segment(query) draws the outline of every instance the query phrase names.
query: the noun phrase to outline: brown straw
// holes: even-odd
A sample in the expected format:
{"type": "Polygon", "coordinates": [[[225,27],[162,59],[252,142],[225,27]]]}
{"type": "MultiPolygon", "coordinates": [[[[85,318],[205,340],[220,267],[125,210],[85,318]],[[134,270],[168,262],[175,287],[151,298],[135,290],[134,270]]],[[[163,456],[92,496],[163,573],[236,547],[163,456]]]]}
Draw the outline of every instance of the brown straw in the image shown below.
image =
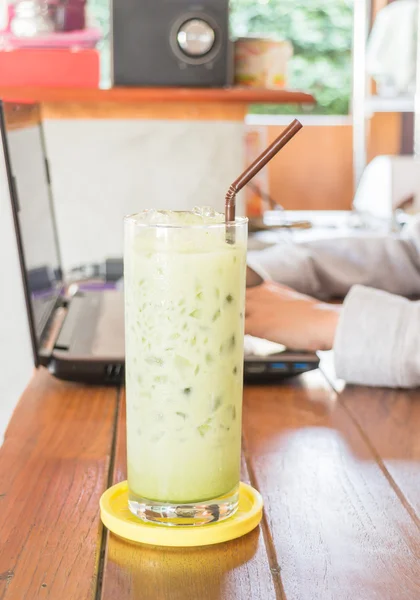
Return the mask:
{"type": "MultiPolygon", "coordinates": [[[[225,219],[227,223],[235,221],[235,206],[236,194],[280,151],[294,136],[303,126],[296,118],[280,135],[231,185],[225,197],[225,219]]],[[[232,234],[226,239],[232,244],[232,234]]]]}

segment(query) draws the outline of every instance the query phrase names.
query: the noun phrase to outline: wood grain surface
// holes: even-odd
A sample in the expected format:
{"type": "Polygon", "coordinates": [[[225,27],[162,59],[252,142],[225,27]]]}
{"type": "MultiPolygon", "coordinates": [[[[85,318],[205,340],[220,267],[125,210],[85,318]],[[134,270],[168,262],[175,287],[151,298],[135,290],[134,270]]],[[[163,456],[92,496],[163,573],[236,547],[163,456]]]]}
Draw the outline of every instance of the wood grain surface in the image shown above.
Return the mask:
{"type": "Polygon", "coordinates": [[[117,600],[420,600],[419,459],[420,393],[350,387],[335,382],[337,393],[319,370],[276,386],[246,387],[244,397],[244,446],[242,476],[262,492],[266,513],[261,527],[241,539],[213,547],[193,549],[168,549],[130,544],[100,529],[98,499],[106,486],[126,478],[124,394],[114,389],[88,387],[59,382],[42,370],[36,374],[17,407],[0,452],[0,599],[117,600]]]}
{"type": "MultiPolygon", "coordinates": [[[[102,589],[102,600],[126,599],[141,600],[169,599],[174,600],[214,600],[222,598],[240,600],[271,600],[277,597],[261,532],[259,528],[239,540],[205,548],[175,549],[152,547],[127,543],[112,534],[108,534],[102,589]]],[[[126,453],[125,408],[124,393],[119,413],[114,471],[114,483],[126,479],[126,453]]],[[[243,462],[242,474],[244,481],[248,480],[246,466],[243,462]]]]}
{"type": "MultiPolygon", "coordinates": [[[[248,388],[245,393],[244,418],[245,451],[253,483],[263,494],[268,523],[280,568],[284,598],[288,600],[390,600],[403,599],[418,600],[420,596],[420,536],[416,522],[390,484],[389,479],[362,434],[320,372],[312,372],[283,387],[248,388]]],[[[414,461],[411,467],[419,472],[419,464],[414,461]]]]}
{"type": "Polygon", "coordinates": [[[96,388],[60,382],[41,369],[36,373],[15,410],[0,453],[0,600],[34,600],[38,598],[56,600],[90,600],[95,598],[102,531],[99,519],[98,501],[108,484],[108,470],[112,447],[117,399],[117,389],[96,388]]]}
{"type": "Polygon", "coordinates": [[[323,353],[321,364],[323,372],[339,395],[340,402],[347,411],[375,456],[378,463],[384,471],[394,489],[420,526],[420,390],[400,390],[346,385],[344,381],[337,378],[335,372],[332,352],[323,353]]]}
{"type": "Polygon", "coordinates": [[[353,386],[346,386],[340,395],[341,400],[362,432],[376,456],[378,461],[392,478],[391,484],[398,493],[408,502],[407,507],[420,528],[420,390],[407,391],[399,390],[361,388],[353,386]]]}

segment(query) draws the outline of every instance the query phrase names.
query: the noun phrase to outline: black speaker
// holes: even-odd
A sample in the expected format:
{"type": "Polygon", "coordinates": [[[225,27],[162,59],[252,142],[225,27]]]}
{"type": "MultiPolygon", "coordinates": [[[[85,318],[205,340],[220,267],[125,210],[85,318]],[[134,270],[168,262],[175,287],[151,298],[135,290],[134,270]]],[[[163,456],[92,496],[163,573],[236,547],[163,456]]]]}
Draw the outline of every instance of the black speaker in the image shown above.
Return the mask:
{"type": "Polygon", "coordinates": [[[229,0],[203,0],[195,3],[188,0],[113,0],[113,71],[114,85],[135,86],[178,86],[221,87],[231,84],[233,71],[233,55],[229,35],[228,19],[229,15],[229,0]]]}

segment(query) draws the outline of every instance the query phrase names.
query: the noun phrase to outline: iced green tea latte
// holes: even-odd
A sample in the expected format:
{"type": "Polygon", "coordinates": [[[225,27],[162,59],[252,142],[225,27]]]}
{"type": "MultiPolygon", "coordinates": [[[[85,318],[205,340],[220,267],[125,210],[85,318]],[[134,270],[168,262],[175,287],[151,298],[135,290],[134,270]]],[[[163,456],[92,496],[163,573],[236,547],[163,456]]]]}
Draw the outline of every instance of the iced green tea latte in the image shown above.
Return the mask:
{"type": "Polygon", "coordinates": [[[126,218],[125,227],[126,382],[129,504],[131,511],[142,519],[168,524],[200,524],[224,519],[236,510],[240,468],[244,314],[247,219],[236,219],[233,236],[227,241],[224,216],[209,209],[196,209],[192,212],[146,211],[126,218]]]}

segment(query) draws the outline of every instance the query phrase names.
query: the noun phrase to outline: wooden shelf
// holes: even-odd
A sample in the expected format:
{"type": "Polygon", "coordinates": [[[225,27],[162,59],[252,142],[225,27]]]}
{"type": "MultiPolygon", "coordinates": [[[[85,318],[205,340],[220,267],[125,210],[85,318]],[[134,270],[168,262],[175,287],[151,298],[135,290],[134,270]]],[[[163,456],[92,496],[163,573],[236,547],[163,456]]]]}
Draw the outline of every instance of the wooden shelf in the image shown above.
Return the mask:
{"type": "Polygon", "coordinates": [[[304,92],[292,90],[276,90],[232,87],[231,88],[113,88],[104,90],[98,89],[24,87],[0,87],[0,98],[6,101],[15,102],[59,103],[145,103],[156,102],[167,103],[213,103],[223,103],[244,104],[263,103],[284,104],[288,103],[311,104],[315,103],[313,96],[304,92]]]}

